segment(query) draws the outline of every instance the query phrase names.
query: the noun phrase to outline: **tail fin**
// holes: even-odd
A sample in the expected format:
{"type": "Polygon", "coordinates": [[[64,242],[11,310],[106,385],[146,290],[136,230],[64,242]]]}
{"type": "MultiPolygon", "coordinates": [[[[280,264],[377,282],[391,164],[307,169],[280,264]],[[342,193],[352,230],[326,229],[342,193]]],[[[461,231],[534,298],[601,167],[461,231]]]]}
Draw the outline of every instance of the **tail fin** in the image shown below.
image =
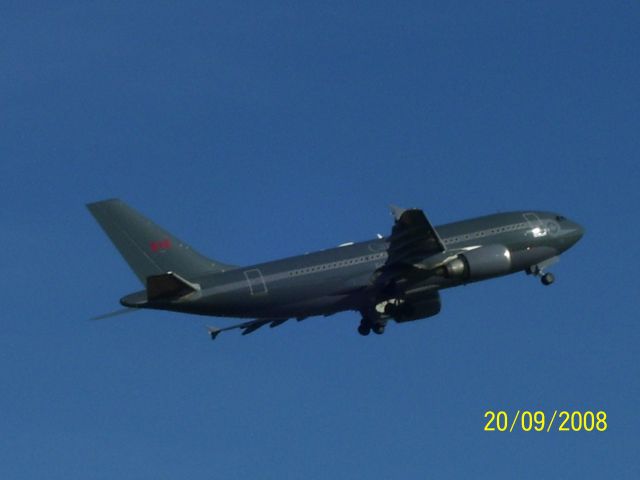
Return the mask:
{"type": "Polygon", "coordinates": [[[186,244],[146,218],[117,198],[88,204],[87,207],[142,283],[146,285],[148,277],[174,271],[186,279],[192,279],[203,274],[221,272],[235,267],[216,262],[201,255],[186,244]]]}

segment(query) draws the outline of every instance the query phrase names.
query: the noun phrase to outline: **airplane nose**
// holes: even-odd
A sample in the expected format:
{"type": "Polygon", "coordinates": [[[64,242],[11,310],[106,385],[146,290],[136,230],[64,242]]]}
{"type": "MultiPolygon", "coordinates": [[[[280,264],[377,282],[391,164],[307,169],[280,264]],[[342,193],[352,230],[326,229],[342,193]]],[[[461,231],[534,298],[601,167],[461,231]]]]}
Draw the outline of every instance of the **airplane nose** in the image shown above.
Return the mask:
{"type": "Polygon", "coordinates": [[[585,229],[579,224],[575,222],[570,222],[570,230],[572,230],[570,234],[569,235],[569,239],[572,245],[578,242],[583,236],[585,232],[585,229]]]}

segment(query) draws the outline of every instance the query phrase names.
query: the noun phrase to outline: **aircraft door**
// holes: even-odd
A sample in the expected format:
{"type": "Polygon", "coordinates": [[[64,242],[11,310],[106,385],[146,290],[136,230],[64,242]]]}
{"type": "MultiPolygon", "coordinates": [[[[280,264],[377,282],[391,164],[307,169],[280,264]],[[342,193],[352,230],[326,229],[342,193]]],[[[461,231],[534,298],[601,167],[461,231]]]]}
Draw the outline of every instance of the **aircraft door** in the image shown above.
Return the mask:
{"type": "Polygon", "coordinates": [[[536,213],[530,212],[526,213],[524,213],[523,216],[531,228],[540,227],[542,226],[542,222],[536,213]]]}
{"type": "Polygon", "coordinates": [[[259,269],[252,269],[250,270],[244,271],[244,275],[247,280],[248,285],[250,292],[251,296],[260,295],[264,295],[268,293],[267,287],[261,272],[259,269]]]}
{"type": "Polygon", "coordinates": [[[532,212],[528,212],[523,214],[524,219],[526,220],[532,234],[534,238],[545,236],[547,233],[547,229],[542,221],[536,213],[532,212]]]}

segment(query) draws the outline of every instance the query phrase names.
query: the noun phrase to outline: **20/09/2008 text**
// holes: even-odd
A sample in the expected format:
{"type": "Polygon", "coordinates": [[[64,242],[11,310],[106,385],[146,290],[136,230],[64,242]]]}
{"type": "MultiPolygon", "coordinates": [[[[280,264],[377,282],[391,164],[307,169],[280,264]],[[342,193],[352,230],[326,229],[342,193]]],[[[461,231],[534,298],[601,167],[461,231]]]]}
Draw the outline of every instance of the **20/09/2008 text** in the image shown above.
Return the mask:
{"type": "Polygon", "coordinates": [[[544,432],[556,431],[563,432],[593,431],[604,432],[608,427],[606,412],[554,410],[551,416],[547,415],[542,411],[517,410],[511,417],[505,410],[496,411],[488,410],[483,414],[486,421],[484,431],[514,432],[514,430],[544,432]]]}

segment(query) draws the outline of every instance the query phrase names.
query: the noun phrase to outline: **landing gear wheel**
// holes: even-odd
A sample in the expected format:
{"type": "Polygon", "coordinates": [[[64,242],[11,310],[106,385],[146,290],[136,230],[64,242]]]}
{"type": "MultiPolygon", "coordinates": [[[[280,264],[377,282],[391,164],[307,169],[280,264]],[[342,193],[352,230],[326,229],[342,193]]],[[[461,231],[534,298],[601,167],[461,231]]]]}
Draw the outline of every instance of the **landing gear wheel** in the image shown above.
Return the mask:
{"type": "Polygon", "coordinates": [[[385,325],[381,323],[377,323],[372,326],[372,329],[375,334],[380,335],[384,333],[385,329],[385,325]]]}
{"type": "Polygon", "coordinates": [[[546,286],[550,285],[555,282],[555,278],[553,274],[549,272],[542,275],[541,280],[542,284],[546,286]]]}
{"type": "Polygon", "coordinates": [[[363,323],[361,323],[358,328],[358,333],[363,336],[366,336],[370,334],[371,328],[363,323]]]}

